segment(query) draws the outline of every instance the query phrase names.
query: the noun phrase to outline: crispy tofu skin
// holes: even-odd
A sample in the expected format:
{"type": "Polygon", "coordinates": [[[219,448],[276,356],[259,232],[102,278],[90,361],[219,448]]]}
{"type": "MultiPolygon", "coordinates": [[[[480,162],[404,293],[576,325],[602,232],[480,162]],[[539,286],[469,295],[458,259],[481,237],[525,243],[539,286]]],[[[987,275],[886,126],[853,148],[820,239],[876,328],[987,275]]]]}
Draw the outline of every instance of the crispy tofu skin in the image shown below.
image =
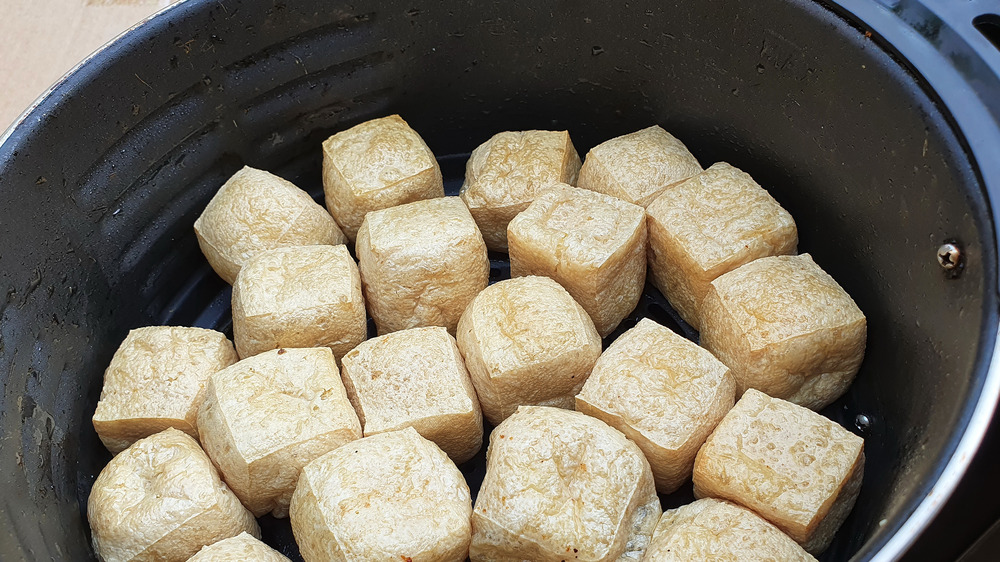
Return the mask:
{"type": "Polygon", "coordinates": [[[246,532],[256,537],[261,536],[256,521],[221,479],[209,458],[194,439],[179,430],[168,428],[160,433],[141,439],[113,458],[96,479],[88,500],[88,514],[94,549],[100,559],[106,562],[133,561],[185,561],[206,545],[246,532]]]}
{"type": "Polygon", "coordinates": [[[471,502],[469,489],[461,473],[442,450],[409,427],[402,430],[365,437],[315,460],[304,468],[292,499],[290,515],[293,533],[305,561],[392,560],[408,560],[412,562],[462,562],[469,553],[471,502]]]}
{"type": "Polygon", "coordinates": [[[492,431],[487,457],[487,471],[472,514],[473,535],[470,557],[473,561],[546,561],[580,560],[589,561],[641,560],[661,511],[649,465],[639,448],[621,433],[598,419],[580,413],[552,407],[523,406],[492,431]]]}
{"type": "Polygon", "coordinates": [[[486,245],[468,209],[458,197],[443,197],[398,206],[368,213],[359,231],[356,248],[368,310],[375,322],[380,335],[417,326],[444,326],[454,334],[459,319],[469,302],[488,284],[489,264],[486,245]]]}
{"type": "Polygon", "coordinates": [[[797,230],[791,215],[747,174],[728,164],[720,162],[664,192],[647,207],[647,224],[649,232],[648,267],[652,280],[682,317],[695,329],[699,329],[701,304],[712,281],[721,275],[757,258],[775,255],[796,254],[797,230]]]}
{"type": "Polygon", "coordinates": [[[282,348],[329,347],[338,359],[367,337],[367,322],[360,275],[357,265],[344,245],[331,246],[313,245],[262,251],[249,261],[237,277],[232,293],[233,331],[236,349],[243,359],[268,350],[282,348]]]}
{"type": "Polygon", "coordinates": [[[335,245],[344,243],[346,238],[331,216],[305,192],[286,180],[262,170],[244,167],[228,180],[211,200],[193,226],[202,251],[215,271],[231,285],[241,268],[253,255],[262,250],[291,246],[320,244],[335,245]]]}
{"type": "Polygon", "coordinates": [[[579,392],[601,353],[601,340],[590,317],[563,287],[548,277],[528,276],[501,281],[484,289],[467,308],[459,323],[457,337],[485,416],[494,425],[499,424],[521,405],[543,405],[573,409],[575,395],[579,392]]]}
{"type": "Polygon", "coordinates": [[[654,533],[651,543],[643,560],[647,562],[686,562],[699,560],[725,562],[815,562],[815,558],[802,549],[797,543],[774,526],[751,511],[735,504],[713,499],[702,499],[676,509],[667,511],[662,515],[654,533]]]}
{"type": "Polygon", "coordinates": [[[412,427],[423,437],[434,442],[446,452],[457,465],[473,457],[481,448],[483,432],[482,416],[477,396],[454,338],[442,326],[403,330],[368,340],[346,355],[343,360],[343,379],[350,399],[361,420],[365,436],[412,427]]]}
{"type": "Polygon", "coordinates": [[[826,549],[837,530],[852,508],[860,490],[864,464],[863,440],[821,415],[786,401],[750,389],[718,425],[696,457],[693,476],[695,496],[725,499],[750,508],[786,533],[812,554],[817,555],[826,549]]]}
{"type": "Polygon", "coordinates": [[[554,183],[576,184],[581,162],[567,131],[531,131],[511,131],[498,133],[473,151],[467,164],[465,179],[460,194],[476,221],[490,250],[507,252],[507,225],[513,217],[526,208],[544,188],[554,183]]]}
{"type": "Polygon", "coordinates": [[[289,559],[254,537],[244,532],[237,536],[217,542],[211,545],[203,547],[196,555],[190,558],[187,562],[289,562],[289,559]]]}
{"type": "Polygon", "coordinates": [[[563,185],[550,188],[508,224],[508,236],[511,276],[539,275],[552,278],[565,288],[588,313],[602,337],[609,334],[636,306],[645,284],[647,235],[644,209],[607,195],[563,185]]]}
{"type": "Polygon", "coordinates": [[[216,372],[235,363],[238,358],[231,342],[220,332],[201,328],[154,326],[132,330],[119,347],[105,373],[102,393],[92,420],[95,429],[105,446],[113,453],[123,450],[137,440],[172,426],[198,439],[197,416],[208,378],[216,372]]]}
{"type": "Polygon", "coordinates": [[[843,288],[814,262],[809,254],[760,258],[723,275],[712,282],[703,306],[701,344],[730,368],[738,383],[737,396],[752,388],[815,410],[820,410],[842,395],[851,384],[862,362],[866,344],[866,318],[843,288]]]}
{"type": "Polygon", "coordinates": [[[577,185],[583,188],[606,194],[643,207],[649,205],[661,192],[702,171],[700,164],[682,143],[659,126],[654,126],[605,141],[589,151],[581,169],[577,185]]]}
{"type": "Polygon", "coordinates": [[[658,492],[665,494],[673,492],[690,478],[696,453],[713,429],[734,404],[735,382],[726,366],[705,350],[667,328],[647,318],[617,338],[601,356],[576,401],[576,410],[601,419],[622,432],[639,446],[650,463],[658,492]]]}
{"type": "Polygon", "coordinates": [[[444,196],[442,177],[439,166],[433,154],[421,137],[397,114],[365,122],[329,137],[323,144],[323,182],[327,208],[350,240],[354,241],[366,213],[420,200],[444,196]]]}
{"type": "Polygon", "coordinates": [[[359,420],[349,401],[332,353],[327,347],[320,348],[272,350],[241,361],[211,377],[198,419],[205,449],[235,494],[258,517],[270,512],[277,517],[287,517],[288,506],[302,467],[311,460],[362,436],[359,420]]]}

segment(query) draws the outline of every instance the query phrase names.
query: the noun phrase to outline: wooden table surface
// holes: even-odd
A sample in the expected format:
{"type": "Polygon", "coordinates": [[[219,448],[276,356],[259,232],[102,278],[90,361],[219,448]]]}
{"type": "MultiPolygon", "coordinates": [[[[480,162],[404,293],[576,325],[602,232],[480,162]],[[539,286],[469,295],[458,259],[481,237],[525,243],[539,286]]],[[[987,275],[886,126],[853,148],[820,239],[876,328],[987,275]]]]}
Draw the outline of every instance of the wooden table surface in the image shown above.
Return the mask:
{"type": "Polygon", "coordinates": [[[168,4],[171,0],[4,0],[0,23],[0,76],[4,77],[4,87],[0,89],[0,132],[7,128],[26,108],[56,80],[95,50],[136,23],[168,4]]]}

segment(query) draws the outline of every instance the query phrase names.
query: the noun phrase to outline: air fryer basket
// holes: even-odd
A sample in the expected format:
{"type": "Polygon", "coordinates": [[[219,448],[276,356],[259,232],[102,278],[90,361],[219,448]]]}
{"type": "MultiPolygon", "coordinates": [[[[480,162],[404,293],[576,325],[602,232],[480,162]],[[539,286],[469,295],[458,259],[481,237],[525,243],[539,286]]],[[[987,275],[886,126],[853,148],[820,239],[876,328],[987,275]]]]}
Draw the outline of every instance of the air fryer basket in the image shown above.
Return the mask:
{"type": "MultiPolygon", "coordinates": [[[[335,131],[389,112],[402,114],[439,156],[452,194],[458,188],[468,151],[501,129],[568,129],[580,153],[608,138],[658,123],[684,141],[704,165],[725,160],[751,173],[794,215],[806,251],[846,288],[869,318],[868,353],[850,393],[823,412],[866,438],[867,465],[861,497],[824,560],[896,555],[913,536],[886,545],[901,530],[915,534],[943,497],[963,470],[996,401],[996,377],[989,375],[998,323],[995,226],[986,186],[997,187],[997,164],[976,155],[1000,154],[995,125],[949,106],[962,92],[944,95],[895,47],[928,42],[901,23],[908,3],[847,1],[829,6],[805,0],[661,2],[515,1],[479,5],[464,2],[279,0],[191,0],[166,11],[105,49],[62,81],[11,131],[0,149],[0,374],[4,386],[0,406],[0,559],[76,559],[91,555],[85,505],[91,484],[109,457],[90,425],[105,366],[129,328],[167,323],[229,329],[229,288],[212,272],[198,250],[191,224],[224,180],[244,164],[272,170],[320,196],[320,142],[335,131]],[[965,257],[959,275],[949,275],[936,263],[936,249],[947,240],[957,243],[965,257]],[[857,15],[884,23],[872,33],[857,15]]],[[[293,549],[286,521],[264,523],[270,538],[293,549]]],[[[653,291],[641,305],[666,323],[673,317],[653,291]]],[[[472,481],[482,468],[464,466],[472,481]]],[[[940,21],[935,37],[951,29],[940,21]]]]}

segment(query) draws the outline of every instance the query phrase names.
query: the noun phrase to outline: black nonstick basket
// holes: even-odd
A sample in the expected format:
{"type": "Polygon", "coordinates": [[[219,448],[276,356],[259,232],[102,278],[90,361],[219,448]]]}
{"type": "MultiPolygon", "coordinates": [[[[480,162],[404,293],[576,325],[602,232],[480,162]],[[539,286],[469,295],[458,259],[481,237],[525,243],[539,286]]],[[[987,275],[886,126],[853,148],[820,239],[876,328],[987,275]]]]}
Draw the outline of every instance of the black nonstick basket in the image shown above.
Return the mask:
{"type": "MultiPolygon", "coordinates": [[[[398,112],[420,133],[441,161],[449,191],[456,193],[469,151],[500,130],[568,129],[580,154],[604,140],[657,123],[685,142],[704,166],[724,160],[748,172],[796,217],[802,252],[807,252],[852,295],[869,320],[868,352],[852,390],[823,413],[866,438],[867,469],[858,503],[823,560],[892,560],[905,551],[952,492],[984,436],[1000,391],[995,200],[1000,192],[1000,63],[998,2],[874,0],[692,0],[445,2],[414,0],[189,0],[162,12],[95,54],[42,97],[0,141],[0,560],[77,560],[93,557],[85,511],[90,487],[109,457],[90,424],[106,365],[129,328],[165,323],[230,329],[229,287],[214,274],[200,253],[191,225],[220,185],[244,164],[273,171],[320,196],[321,143],[329,134],[374,117],[398,112]]],[[[654,289],[649,289],[631,319],[647,314],[694,338],[654,289]]],[[[266,538],[293,556],[294,546],[286,521],[264,521],[266,538]]],[[[482,456],[463,467],[474,490],[482,476],[482,456]]],[[[503,255],[494,256],[494,275],[503,275],[503,255]]],[[[683,501],[683,493],[663,500],[666,507],[683,501]]]]}

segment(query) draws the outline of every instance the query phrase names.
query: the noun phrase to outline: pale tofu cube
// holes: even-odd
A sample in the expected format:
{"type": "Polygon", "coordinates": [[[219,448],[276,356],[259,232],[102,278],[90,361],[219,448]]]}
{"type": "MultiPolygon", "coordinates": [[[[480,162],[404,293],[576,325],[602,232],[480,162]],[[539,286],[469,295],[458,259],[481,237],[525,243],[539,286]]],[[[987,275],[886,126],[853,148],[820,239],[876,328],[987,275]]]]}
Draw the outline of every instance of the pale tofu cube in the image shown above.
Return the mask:
{"type": "Polygon", "coordinates": [[[343,357],[343,379],[351,402],[361,421],[364,435],[368,436],[413,427],[423,437],[437,444],[458,464],[470,460],[481,447],[483,433],[482,414],[472,382],[454,338],[442,327],[428,327],[403,330],[368,340],[343,357]]]}
{"type": "Polygon", "coordinates": [[[259,540],[244,532],[237,536],[217,542],[211,545],[203,547],[196,555],[190,558],[187,562],[290,562],[289,559],[259,540]]]}
{"type": "Polygon", "coordinates": [[[368,213],[359,231],[356,248],[368,310],[375,322],[379,335],[409,328],[429,326],[444,326],[453,334],[466,305],[489,283],[489,264],[486,245],[468,209],[458,197],[441,197],[368,213]]]}
{"type": "Polygon", "coordinates": [[[295,539],[305,561],[391,560],[421,562],[463,562],[468,554],[471,534],[470,519],[472,509],[469,489],[461,472],[441,449],[409,427],[402,430],[365,437],[315,460],[304,468],[292,499],[290,518],[295,539]]]}
{"type": "Polygon", "coordinates": [[[485,416],[495,426],[512,414],[521,405],[550,406],[573,409],[575,396],[583,386],[601,353],[602,343],[591,318],[563,287],[548,277],[528,276],[500,281],[481,292],[467,308],[459,323],[457,335],[458,345],[464,357],[485,416]]]}
{"type": "Polygon", "coordinates": [[[508,224],[508,238],[511,276],[539,275],[552,278],[565,288],[588,313],[602,337],[608,335],[636,306],[645,284],[647,232],[643,208],[610,196],[583,189],[563,185],[548,190],[508,224]]]}
{"type": "Polygon", "coordinates": [[[199,435],[197,424],[198,410],[204,398],[205,387],[210,376],[236,362],[238,358],[232,343],[222,333],[212,330],[189,327],[155,326],[131,330],[114,355],[105,373],[102,393],[92,420],[95,429],[105,446],[113,453],[119,453],[137,440],[160,432],[169,427],[178,429],[197,439],[199,435]]]}
{"type": "Polygon", "coordinates": [[[637,561],[642,558],[661,511],[649,465],[639,448],[621,433],[599,420],[581,413],[552,407],[523,406],[492,431],[487,456],[487,469],[472,515],[473,534],[470,558],[475,561],[520,561],[557,562],[574,559],[598,562],[637,561]]]}
{"type": "Polygon", "coordinates": [[[327,347],[302,349],[276,349],[245,359],[211,377],[199,417],[203,446],[230,487],[248,509],[258,517],[270,512],[276,517],[287,517],[289,503],[302,467],[313,459],[362,436],[361,425],[348,398],[332,353],[327,347]]]}
{"type": "Polygon", "coordinates": [[[243,359],[266,351],[284,347],[304,348],[325,346],[330,348],[338,359],[367,337],[367,322],[359,269],[345,246],[314,245],[275,249],[259,253],[246,264],[234,283],[232,295],[233,332],[236,349],[243,359]]]}
{"type": "Polygon", "coordinates": [[[729,502],[705,498],[673,510],[665,511],[660,519],[643,562],[686,562],[698,560],[724,562],[757,562],[766,560],[779,562],[815,562],[815,558],[806,552],[802,547],[776,527],[749,510],[729,502]]]}
{"type": "Polygon", "coordinates": [[[749,508],[778,527],[812,554],[817,555],[826,549],[837,530],[852,509],[860,489],[864,466],[863,440],[820,414],[780,399],[773,398],[751,388],[722,420],[697,455],[693,476],[695,496],[725,499],[749,508]]]}
{"type": "Polygon", "coordinates": [[[737,396],[752,388],[815,410],[821,410],[846,392],[861,365],[866,347],[866,318],[843,288],[814,262],[809,254],[760,258],[723,275],[712,282],[703,305],[700,343],[730,368],[738,384],[737,396]]]}
{"type": "Polygon", "coordinates": [[[323,144],[323,178],[326,206],[348,238],[354,242],[366,213],[420,200],[444,196],[442,174],[434,155],[420,136],[397,114],[362,123],[329,137],[323,144]]]}
{"type": "Polygon", "coordinates": [[[663,193],[647,207],[647,224],[649,231],[648,265],[652,280],[685,321],[697,330],[700,326],[700,308],[712,280],[744,264],[765,256],[796,254],[797,230],[791,215],[747,174],[729,164],[720,162],[663,193]]]}
{"type": "Polygon", "coordinates": [[[185,561],[205,546],[245,532],[259,538],[260,533],[256,520],[224,483],[209,458],[192,437],[176,429],[170,428],[139,440],[111,460],[96,478],[88,500],[88,516],[95,554],[104,562],[121,562],[137,560],[185,561]]]}
{"type": "Polygon", "coordinates": [[[580,170],[581,161],[567,131],[530,130],[515,132],[511,131],[498,133],[473,151],[467,164],[465,178],[460,195],[469,208],[490,250],[507,252],[507,226],[511,219],[526,208],[538,196],[542,189],[554,183],[575,184],[580,170]]]}
{"type": "Polygon", "coordinates": [[[231,177],[218,191],[195,222],[194,227],[200,248],[213,268],[225,281],[232,284],[243,265],[259,251],[281,247],[322,244],[334,245],[346,242],[345,236],[329,213],[305,192],[290,182],[266,171],[245,167],[231,177]]]}
{"type": "Polygon", "coordinates": [[[600,357],[576,401],[576,410],[600,419],[622,432],[639,446],[650,463],[658,492],[669,495],[690,478],[697,450],[735,402],[735,382],[726,366],[704,349],[649,319],[642,319],[637,325],[617,338],[600,357]]]}
{"type": "Polygon", "coordinates": [[[608,140],[594,147],[588,152],[579,174],[578,186],[615,197],[644,207],[648,205],[663,191],[702,171],[702,167],[682,142],[659,126],[652,126],[645,129],[608,140]]]}

